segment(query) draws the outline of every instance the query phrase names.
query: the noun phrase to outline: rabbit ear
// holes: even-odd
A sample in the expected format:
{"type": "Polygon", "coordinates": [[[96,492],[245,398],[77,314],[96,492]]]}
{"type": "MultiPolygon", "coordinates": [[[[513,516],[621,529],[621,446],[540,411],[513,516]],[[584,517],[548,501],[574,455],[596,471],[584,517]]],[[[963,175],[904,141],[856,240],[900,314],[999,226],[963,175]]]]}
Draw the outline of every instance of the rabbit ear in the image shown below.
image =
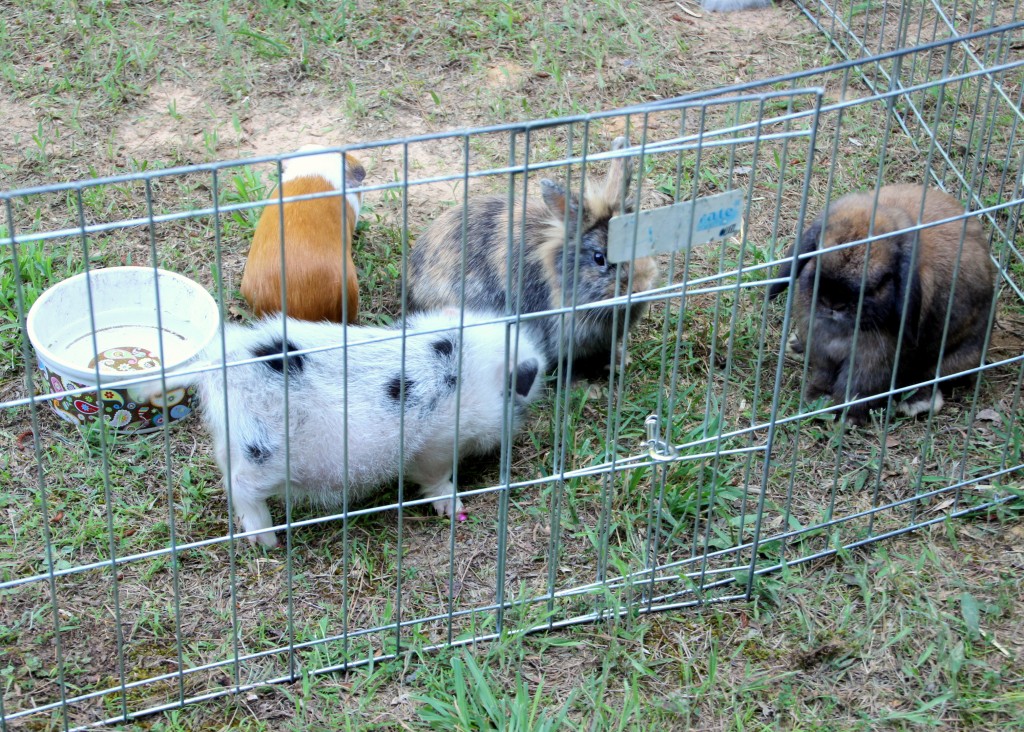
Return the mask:
{"type": "Polygon", "coordinates": [[[809,259],[797,259],[798,256],[817,250],[822,233],[824,213],[814,220],[804,232],[799,241],[799,247],[795,244],[791,246],[787,254],[789,261],[785,261],[780,265],[776,277],[781,278],[786,278],[785,282],[771,284],[768,291],[770,298],[774,298],[787,289],[793,261],[796,260],[796,274],[797,278],[809,259]]]}
{"type": "Polygon", "coordinates": [[[914,249],[919,240],[917,231],[895,237],[898,248],[897,270],[897,309],[903,308],[906,302],[904,314],[905,323],[904,332],[908,344],[912,345],[918,342],[922,299],[922,291],[919,273],[920,259],[923,254],[918,245],[917,262],[914,261],[914,249]]]}
{"type": "MultiPolygon", "coordinates": [[[[618,208],[630,184],[633,170],[633,158],[628,156],[624,156],[612,160],[603,188],[602,196],[614,210],[618,208]]],[[[629,145],[626,137],[620,136],[614,140],[611,147],[611,151],[618,151],[629,145]]]]}
{"type": "Polygon", "coordinates": [[[549,210],[560,219],[568,222],[570,229],[574,226],[578,211],[578,206],[574,196],[568,193],[563,186],[549,179],[543,179],[541,183],[542,197],[549,210]]]}
{"type": "Polygon", "coordinates": [[[539,372],[539,367],[536,359],[528,359],[518,364],[515,368],[515,372],[509,376],[514,386],[515,393],[524,398],[528,397],[533,387],[539,372]]]}

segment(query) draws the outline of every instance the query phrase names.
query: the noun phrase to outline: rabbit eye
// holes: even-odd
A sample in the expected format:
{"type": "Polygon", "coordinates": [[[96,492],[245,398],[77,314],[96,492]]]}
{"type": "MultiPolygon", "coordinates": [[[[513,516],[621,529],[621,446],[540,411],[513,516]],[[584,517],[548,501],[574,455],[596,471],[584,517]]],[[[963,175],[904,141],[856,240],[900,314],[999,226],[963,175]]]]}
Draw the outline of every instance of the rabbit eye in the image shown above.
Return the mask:
{"type": "Polygon", "coordinates": [[[606,262],[605,256],[603,252],[599,251],[595,251],[593,257],[596,264],[601,267],[605,266],[606,262]]]}

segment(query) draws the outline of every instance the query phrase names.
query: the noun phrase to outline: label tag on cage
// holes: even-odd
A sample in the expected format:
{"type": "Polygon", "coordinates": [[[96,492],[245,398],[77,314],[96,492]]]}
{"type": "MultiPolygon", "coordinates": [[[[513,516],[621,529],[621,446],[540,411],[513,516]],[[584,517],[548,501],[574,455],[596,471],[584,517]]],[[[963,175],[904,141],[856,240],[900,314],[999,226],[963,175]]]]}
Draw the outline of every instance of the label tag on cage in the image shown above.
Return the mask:
{"type": "Polygon", "coordinates": [[[689,201],[683,201],[663,207],[615,217],[609,223],[607,258],[612,263],[623,262],[652,255],[680,251],[739,233],[743,213],[744,191],[733,190],[689,201]]]}

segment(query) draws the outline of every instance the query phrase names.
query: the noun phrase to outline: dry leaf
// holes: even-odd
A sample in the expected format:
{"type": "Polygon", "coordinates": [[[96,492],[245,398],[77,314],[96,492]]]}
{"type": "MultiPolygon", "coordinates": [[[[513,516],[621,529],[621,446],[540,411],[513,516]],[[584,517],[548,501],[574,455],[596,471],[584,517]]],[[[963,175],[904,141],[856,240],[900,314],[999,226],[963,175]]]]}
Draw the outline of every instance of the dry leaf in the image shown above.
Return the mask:
{"type": "Polygon", "coordinates": [[[1001,416],[995,409],[987,408],[980,411],[976,416],[976,421],[1001,421],[1001,416]]]}

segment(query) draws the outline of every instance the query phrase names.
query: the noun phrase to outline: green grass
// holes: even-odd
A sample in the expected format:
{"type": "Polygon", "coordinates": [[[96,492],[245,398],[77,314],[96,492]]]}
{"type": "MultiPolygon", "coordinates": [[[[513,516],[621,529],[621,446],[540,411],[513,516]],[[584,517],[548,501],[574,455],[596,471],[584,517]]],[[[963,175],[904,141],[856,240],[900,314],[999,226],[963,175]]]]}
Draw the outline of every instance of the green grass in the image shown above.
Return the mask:
{"type": "Polygon", "coordinates": [[[486,666],[481,667],[472,655],[464,653],[451,658],[451,675],[440,673],[430,677],[428,692],[413,697],[421,706],[417,715],[433,730],[465,729],[501,729],[536,732],[573,728],[567,722],[569,709],[567,704],[551,715],[542,710],[544,691],[542,682],[532,692],[520,676],[514,681],[511,689],[507,689],[486,666]]]}
{"type": "MultiPolygon", "coordinates": [[[[0,351],[3,355],[0,361],[0,376],[8,375],[18,370],[22,361],[23,337],[29,346],[20,326],[21,315],[26,315],[31,306],[43,291],[63,278],[81,272],[81,267],[71,255],[62,258],[41,242],[26,241],[18,244],[16,249],[6,245],[0,253],[0,351]]],[[[7,228],[0,227],[0,237],[8,236],[7,228]]]]}
{"type": "Polygon", "coordinates": [[[413,729],[548,729],[556,719],[561,729],[654,730],[668,728],[854,730],[939,728],[1014,729],[1024,701],[1009,682],[1021,669],[1009,652],[1017,600],[1012,563],[1000,562],[987,586],[980,588],[949,561],[957,554],[974,555],[996,536],[985,524],[971,524],[843,556],[831,564],[789,570],[761,581],[750,604],[710,605],[695,611],[640,617],[528,638],[512,635],[475,647],[423,654],[354,671],[345,677],[302,677],[293,684],[260,690],[166,714],[146,723],[146,728],[162,730],[198,729],[230,719],[245,729],[381,729],[400,724],[413,729]],[[269,719],[261,715],[272,708],[284,716],[269,719]]]}
{"type": "MultiPolygon", "coordinates": [[[[71,695],[109,688],[151,677],[250,654],[269,654],[125,692],[128,711],[232,686],[294,673],[296,680],[155,715],[123,729],[798,730],[1015,729],[1024,713],[1021,693],[1020,503],[851,552],[838,547],[951,510],[951,493],[824,528],[819,524],[1019,463],[1023,443],[1016,370],[988,372],[977,403],[998,417],[969,422],[971,394],[958,398],[930,425],[901,418],[847,434],[829,415],[777,427],[770,462],[758,450],[767,432],[692,443],[768,419],[781,341],[782,306],[765,303],[756,270],[792,241],[810,148],[807,119],[763,129],[790,138],[754,143],[647,157],[642,178],[642,208],[738,187],[754,197],[744,236],[678,256],[662,275],[672,282],[736,271],[708,282],[726,289],[655,305],[632,335],[626,381],[609,396],[605,381],[549,389],[511,450],[512,480],[545,479],[518,491],[471,498],[472,515],[451,541],[448,523],[419,510],[383,513],[295,529],[291,553],[219,544],[57,578],[0,591],[0,684],[5,712],[54,697],[58,679],[53,601],[57,601],[64,677],[71,695]],[[672,400],[674,419],[661,430],[687,459],[661,467],[623,467],[612,476],[549,477],[646,451],[644,420],[672,400]],[[602,610],[605,621],[523,635],[521,631],[602,610]],[[662,594],[664,603],[707,601],[706,605],[642,614],[662,594]],[[426,647],[487,634],[495,640],[431,652],[426,647]],[[548,592],[589,586],[605,576],[615,584],[553,599],[548,592]],[[753,540],[760,544],[701,562],[702,554],[753,540]],[[684,572],[700,572],[733,583],[705,588],[684,572]],[[346,661],[363,664],[342,675],[312,673],[346,661]],[[751,578],[746,568],[781,565],[781,570],[751,578]],[[750,600],[712,602],[744,590],[750,580],[750,600]],[[784,564],[826,550],[838,553],[803,564],[784,564]]],[[[769,34],[754,15],[690,24],[674,7],[620,3],[368,3],[291,0],[147,4],[15,2],[0,21],[0,83],[10,135],[0,139],[0,188],[10,188],[287,151],[307,141],[336,144],[611,108],[812,66],[836,57],[788,4],[776,10],[769,34]],[[733,49],[752,50],[753,64],[737,65],[733,49]]],[[[226,535],[229,511],[207,436],[196,420],[164,435],[137,438],[74,432],[42,409],[37,464],[27,407],[0,411],[0,582],[153,550],[180,543],[226,535]]],[[[219,172],[153,177],[148,202],[141,182],[120,182],[12,200],[18,232],[46,232],[167,214],[261,200],[275,189],[274,166],[242,164],[219,172]]],[[[237,320],[250,317],[237,289],[259,208],[161,223],[118,227],[86,238],[92,267],[157,262],[203,283],[237,320]]],[[[360,152],[371,184],[395,184],[366,198],[355,243],[364,322],[387,324],[400,316],[401,254],[432,218],[463,196],[456,183],[409,187],[404,213],[400,145],[360,152]]],[[[880,105],[868,103],[819,120],[809,193],[810,217],[826,195],[875,185],[881,163],[888,181],[920,177],[922,152],[894,129],[883,152],[880,105]]],[[[23,367],[16,280],[28,307],[45,287],[82,269],[82,240],[75,235],[20,244],[17,281],[9,249],[0,253],[0,401],[22,396],[23,367]]],[[[1005,146],[1010,111],[992,108],[993,125],[965,126],[976,86],[971,82],[954,110],[954,89],[917,94],[957,165],[969,170],[984,138],[1005,146]]],[[[751,120],[760,107],[745,101],[647,116],[649,142],[751,120]]],[[[410,145],[411,178],[461,171],[462,140],[410,145]]],[[[581,145],[583,125],[532,131],[531,161],[557,160],[581,145]]],[[[468,140],[472,171],[506,165],[510,138],[500,133],[468,140]]],[[[1019,354],[1022,306],[1004,295],[993,354],[1019,354]]],[[[625,131],[638,141],[645,118],[634,115],[590,123],[591,152],[625,131]]],[[[975,183],[986,203],[1008,200],[999,178],[1013,163],[993,152],[975,183]]],[[[801,400],[799,364],[784,362],[779,415],[825,406],[801,400]]],[[[955,495],[960,509],[1018,490],[1014,473],[955,495]]],[[[488,487],[500,481],[497,458],[460,466],[462,488],[488,487]]],[[[117,691],[75,708],[72,725],[123,712],[117,691]]],[[[802,91],[767,102],[766,116],[808,109],[812,96],[802,91]]],[[[473,181],[471,191],[505,192],[508,176],[473,181]]],[[[30,720],[33,729],[61,729],[58,713],[30,720]]],[[[877,7],[864,4],[852,14],[877,24],[877,7]]],[[[818,78],[829,102],[842,79],[818,78]]],[[[318,509],[298,506],[294,518],[316,517],[318,509]]]]}

